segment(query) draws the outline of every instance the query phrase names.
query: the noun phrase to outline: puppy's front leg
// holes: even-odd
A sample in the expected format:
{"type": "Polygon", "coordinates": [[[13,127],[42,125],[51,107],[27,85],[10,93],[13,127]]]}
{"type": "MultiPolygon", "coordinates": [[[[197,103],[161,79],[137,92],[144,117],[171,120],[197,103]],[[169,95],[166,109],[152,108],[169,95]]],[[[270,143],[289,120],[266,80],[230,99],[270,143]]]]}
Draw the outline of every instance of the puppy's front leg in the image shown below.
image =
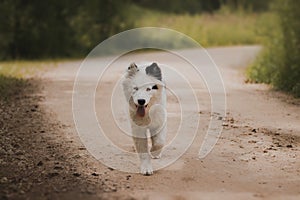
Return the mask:
{"type": "Polygon", "coordinates": [[[141,173],[144,175],[152,175],[153,173],[153,171],[151,163],[151,158],[148,152],[148,144],[146,136],[145,138],[143,138],[133,137],[134,142],[136,150],[139,156],[141,164],[140,167],[141,173]]]}
{"type": "Polygon", "coordinates": [[[150,151],[151,153],[152,158],[157,159],[159,159],[161,157],[161,153],[165,143],[166,139],[166,126],[165,126],[158,132],[160,133],[157,133],[154,131],[151,132],[152,147],[150,151]]]}
{"type": "Polygon", "coordinates": [[[167,126],[166,122],[167,118],[167,113],[165,109],[165,105],[161,105],[157,104],[153,106],[152,106],[150,110],[151,125],[149,129],[151,135],[152,147],[150,151],[152,158],[157,159],[161,158],[161,153],[166,141],[167,126]]]}

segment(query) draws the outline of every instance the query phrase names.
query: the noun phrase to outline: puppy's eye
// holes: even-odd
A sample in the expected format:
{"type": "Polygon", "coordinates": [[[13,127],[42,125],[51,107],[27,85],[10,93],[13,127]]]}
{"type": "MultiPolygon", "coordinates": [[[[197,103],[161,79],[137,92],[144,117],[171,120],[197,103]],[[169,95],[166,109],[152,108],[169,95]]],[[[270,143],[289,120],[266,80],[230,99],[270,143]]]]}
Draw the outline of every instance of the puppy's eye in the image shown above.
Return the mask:
{"type": "Polygon", "coordinates": [[[156,85],[152,86],[152,89],[158,89],[158,87],[159,86],[156,85]]]}
{"type": "Polygon", "coordinates": [[[138,90],[138,87],[136,87],[132,88],[136,91],[138,90]]]}
{"type": "Polygon", "coordinates": [[[147,88],[146,91],[151,91],[151,88],[147,88]]]}

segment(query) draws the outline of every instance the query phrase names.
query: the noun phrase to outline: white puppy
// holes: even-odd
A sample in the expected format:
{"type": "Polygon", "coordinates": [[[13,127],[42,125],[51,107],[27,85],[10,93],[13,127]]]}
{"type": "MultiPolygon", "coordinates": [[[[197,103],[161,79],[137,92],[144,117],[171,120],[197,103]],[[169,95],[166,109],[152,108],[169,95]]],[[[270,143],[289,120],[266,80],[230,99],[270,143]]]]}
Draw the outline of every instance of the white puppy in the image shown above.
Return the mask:
{"type": "Polygon", "coordinates": [[[123,88],[126,99],[129,104],[129,111],[132,133],[133,138],[136,150],[139,156],[141,164],[140,168],[142,174],[147,175],[153,174],[153,171],[151,163],[151,158],[160,158],[162,149],[165,143],[166,137],[166,124],[167,114],[165,109],[166,107],[166,98],[165,85],[162,78],[161,70],[157,64],[153,63],[149,65],[143,65],[138,67],[134,62],[128,68],[123,84],[123,88]],[[152,145],[150,151],[148,146],[147,133],[148,129],[150,133],[152,145]]]}

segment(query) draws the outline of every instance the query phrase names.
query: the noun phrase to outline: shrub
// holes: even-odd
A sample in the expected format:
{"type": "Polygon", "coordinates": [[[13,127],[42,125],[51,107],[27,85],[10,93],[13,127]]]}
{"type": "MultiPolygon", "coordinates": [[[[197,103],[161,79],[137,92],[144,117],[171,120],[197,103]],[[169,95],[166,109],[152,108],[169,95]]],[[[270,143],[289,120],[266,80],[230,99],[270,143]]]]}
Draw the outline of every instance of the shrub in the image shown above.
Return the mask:
{"type": "Polygon", "coordinates": [[[274,18],[275,24],[272,24],[272,27],[268,27],[266,44],[264,50],[254,63],[249,69],[248,74],[251,81],[268,83],[272,84],[276,88],[291,93],[300,98],[300,20],[299,22],[300,14],[297,8],[297,2],[292,0],[277,0],[272,7],[276,14],[274,18]]]}

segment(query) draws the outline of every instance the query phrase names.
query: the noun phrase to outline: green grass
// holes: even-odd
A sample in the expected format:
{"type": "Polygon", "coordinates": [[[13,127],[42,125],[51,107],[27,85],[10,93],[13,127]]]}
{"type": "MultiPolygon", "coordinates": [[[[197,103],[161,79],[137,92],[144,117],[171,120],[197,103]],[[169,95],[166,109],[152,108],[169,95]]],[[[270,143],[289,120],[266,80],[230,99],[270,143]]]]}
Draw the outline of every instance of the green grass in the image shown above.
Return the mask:
{"type": "Polygon", "coordinates": [[[10,61],[0,62],[0,75],[9,77],[20,78],[29,78],[40,75],[42,73],[49,68],[56,67],[58,62],[56,61],[44,60],[46,61],[10,61]]]}
{"type": "Polygon", "coordinates": [[[273,20],[266,24],[265,22],[265,28],[261,31],[265,36],[264,50],[258,57],[254,63],[248,68],[247,73],[250,81],[271,84],[275,88],[292,94],[296,97],[300,97],[300,38],[299,40],[300,32],[300,24],[299,20],[300,14],[297,8],[297,2],[290,0],[277,0],[273,6],[274,12],[273,20]]]}
{"type": "Polygon", "coordinates": [[[134,23],[134,27],[147,27],[151,26],[169,28],[183,33],[189,36],[198,42],[204,47],[239,45],[243,45],[262,44],[262,38],[260,34],[260,21],[270,14],[266,13],[257,14],[238,11],[240,12],[233,13],[220,11],[214,14],[199,14],[195,15],[183,14],[178,15],[174,14],[168,14],[156,11],[139,8],[133,6],[131,9],[135,16],[134,23]]]}

